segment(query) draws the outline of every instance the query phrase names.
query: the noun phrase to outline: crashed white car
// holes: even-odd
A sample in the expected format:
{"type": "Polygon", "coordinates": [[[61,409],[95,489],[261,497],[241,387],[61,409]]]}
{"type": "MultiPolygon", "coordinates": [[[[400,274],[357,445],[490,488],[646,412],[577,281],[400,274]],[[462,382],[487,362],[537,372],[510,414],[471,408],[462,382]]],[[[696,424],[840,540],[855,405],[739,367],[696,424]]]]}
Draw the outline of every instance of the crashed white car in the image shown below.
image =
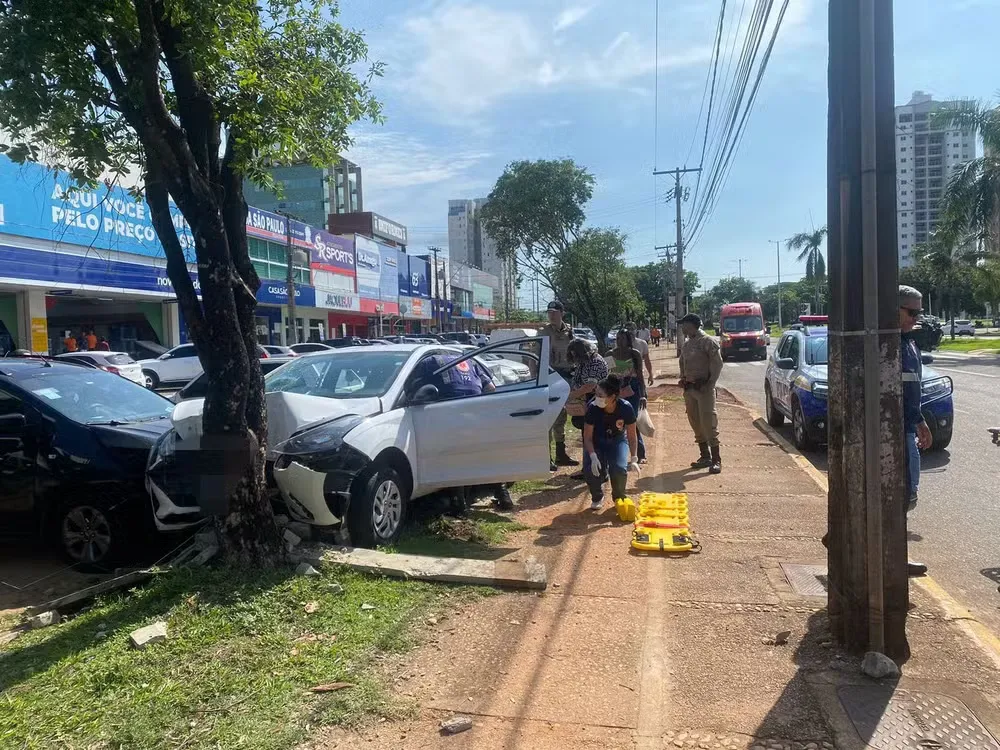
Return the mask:
{"type": "MultiPolygon", "coordinates": [[[[392,543],[401,531],[409,501],[443,490],[547,477],[549,473],[548,432],[568,397],[568,384],[549,367],[549,346],[543,337],[524,341],[508,341],[464,353],[449,345],[395,345],[341,349],[299,357],[265,377],[269,432],[268,462],[291,516],[322,527],[346,522],[353,542],[361,547],[392,543]],[[437,353],[460,356],[443,371],[494,350],[501,355],[508,349],[534,358],[533,377],[520,383],[496,384],[496,390],[480,396],[442,400],[435,386],[423,382],[417,374],[420,361],[437,353]]],[[[196,449],[201,432],[201,399],[179,403],[172,418],[175,428],[153,448],[147,476],[158,525],[198,511],[182,477],[170,468],[177,449],[196,449]]]]}

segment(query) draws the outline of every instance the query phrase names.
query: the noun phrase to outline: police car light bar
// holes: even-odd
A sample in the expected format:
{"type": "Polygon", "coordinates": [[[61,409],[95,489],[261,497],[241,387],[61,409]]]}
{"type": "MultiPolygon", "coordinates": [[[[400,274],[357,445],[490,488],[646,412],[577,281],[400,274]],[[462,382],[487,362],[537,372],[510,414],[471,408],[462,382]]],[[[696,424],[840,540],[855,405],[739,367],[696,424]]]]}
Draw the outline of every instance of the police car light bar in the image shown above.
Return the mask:
{"type": "Polygon", "coordinates": [[[801,324],[808,325],[824,325],[828,323],[828,315],[801,315],[798,319],[801,324]]]}

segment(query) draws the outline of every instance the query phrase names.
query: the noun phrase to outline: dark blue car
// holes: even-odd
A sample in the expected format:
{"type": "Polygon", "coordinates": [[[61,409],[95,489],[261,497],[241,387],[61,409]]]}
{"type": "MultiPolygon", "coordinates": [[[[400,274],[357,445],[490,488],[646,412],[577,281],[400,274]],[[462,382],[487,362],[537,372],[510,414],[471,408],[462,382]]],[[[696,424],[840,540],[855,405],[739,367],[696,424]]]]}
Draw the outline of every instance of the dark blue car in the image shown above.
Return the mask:
{"type": "Polygon", "coordinates": [[[155,525],[145,484],[145,471],[151,447],[169,427],[173,403],[120,375],[56,361],[0,357],[0,534],[39,536],[54,543],[68,561],[88,570],[107,571],[138,547],[155,525]]]}
{"type": "MultiPolygon", "coordinates": [[[[828,330],[826,326],[801,325],[785,332],[770,358],[765,379],[765,407],[769,424],[776,427],[782,425],[786,418],[791,421],[794,442],[800,450],[807,450],[827,442],[827,423],[828,387],[827,376],[828,354],[828,330]]],[[[950,443],[953,429],[954,410],[952,397],[953,387],[951,378],[941,375],[925,364],[923,368],[921,409],[933,435],[932,450],[942,450],[950,443]]]]}

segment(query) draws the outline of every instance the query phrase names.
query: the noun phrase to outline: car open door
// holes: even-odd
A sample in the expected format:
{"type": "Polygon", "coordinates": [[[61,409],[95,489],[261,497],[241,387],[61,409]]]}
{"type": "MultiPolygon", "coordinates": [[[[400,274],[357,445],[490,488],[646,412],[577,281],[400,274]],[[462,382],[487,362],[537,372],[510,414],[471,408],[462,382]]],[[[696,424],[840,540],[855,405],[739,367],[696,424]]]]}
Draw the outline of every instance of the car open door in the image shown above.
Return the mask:
{"type": "Polygon", "coordinates": [[[428,489],[509,482],[549,476],[549,430],[568,395],[568,386],[562,378],[549,371],[548,340],[536,337],[505,341],[468,352],[447,367],[456,367],[476,356],[494,351],[506,357],[512,351],[533,362],[533,379],[519,383],[498,386],[494,392],[472,397],[408,405],[415,433],[417,483],[428,489]]]}

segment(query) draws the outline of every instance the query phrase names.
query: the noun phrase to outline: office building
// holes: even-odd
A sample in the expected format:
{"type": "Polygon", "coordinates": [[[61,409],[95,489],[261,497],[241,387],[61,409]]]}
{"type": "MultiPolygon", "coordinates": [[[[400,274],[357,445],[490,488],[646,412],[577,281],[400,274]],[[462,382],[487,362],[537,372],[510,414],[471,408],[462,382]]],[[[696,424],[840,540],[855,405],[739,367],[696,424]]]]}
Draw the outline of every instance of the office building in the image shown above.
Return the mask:
{"type": "Polygon", "coordinates": [[[918,245],[927,243],[937,226],[939,218],[939,204],[948,181],[956,169],[976,157],[976,135],[974,131],[954,129],[943,123],[937,123],[932,116],[935,111],[959,106],[961,101],[936,101],[929,95],[917,90],[908,104],[896,106],[897,237],[900,268],[914,264],[914,253],[918,245]]]}
{"type": "Polygon", "coordinates": [[[486,199],[449,200],[448,232],[449,242],[449,255],[452,260],[481,270],[500,280],[500,285],[495,302],[495,308],[499,311],[505,310],[508,303],[513,307],[517,306],[516,291],[516,266],[512,261],[500,257],[496,244],[484,230],[480,216],[482,210],[486,203],[486,199]]]}
{"type": "Polygon", "coordinates": [[[308,164],[301,164],[273,167],[270,171],[275,181],[281,188],[281,195],[270,192],[248,182],[243,183],[247,203],[271,212],[286,213],[307,224],[318,227],[325,227],[330,214],[363,212],[363,197],[361,167],[342,158],[335,164],[325,168],[318,168],[308,164]]]}

